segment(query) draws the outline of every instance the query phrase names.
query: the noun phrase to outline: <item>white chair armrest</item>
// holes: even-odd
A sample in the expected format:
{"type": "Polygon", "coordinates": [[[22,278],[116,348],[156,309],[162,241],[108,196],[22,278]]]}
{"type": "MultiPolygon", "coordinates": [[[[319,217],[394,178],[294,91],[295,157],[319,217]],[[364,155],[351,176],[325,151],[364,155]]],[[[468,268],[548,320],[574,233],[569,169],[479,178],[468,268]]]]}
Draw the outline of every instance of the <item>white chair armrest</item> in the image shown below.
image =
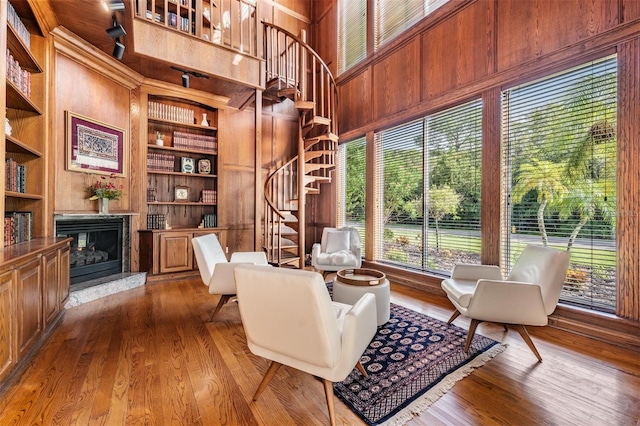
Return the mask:
{"type": "Polygon", "coordinates": [[[236,252],[231,255],[231,262],[240,263],[251,263],[257,265],[268,265],[268,261],[264,252],[236,252]]]}
{"type": "MultiPolygon", "coordinates": [[[[346,314],[344,324],[342,336],[342,358],[341,362],[346,370],[343,377],[335,380],[343,380],[346,375],[352,370],[364,351],[370,343],[377,330],[377,316],[375,296],[373,293],[366,293],[358,300],[346,314]]],[[[343,372],[336,372],[339,377],[343,372]]]]}
{"type": "Polygon", "coordinates": [[[361,267],[362,261],[361,247],[355,247],[351,250],[357,260],[357,264],[356,267],[359,268],[361,267]]]}
{"type": "Polygon", "coordinates": [[[209,281],[209,294],[221,294],[232,295],[236,294],[236,289],[234,273],[235,266],[242,265],[253,264],[246,262],[236,262],[234,263],[219,263],[215,265],[214,271],[209,281]]]}
{"type": "Polygon", "coordinates": [[[316,269],[318,269],[317,258],[321,252],[321,244],[319,243],[315,243],[312,245],[311,258],[312,262],[312,266],[316,269]]]}
{"type": "Polygon", "coordinates": [[[503,279],[501,271],[499,267],[494,265],[463,264],[462,264],[456,264],[452,271],[451,278],[462,280],[476,280],[483,279],[498,280],[498,281],[503,279]]]}
{"type": "Polygon", "coordinates": [[[540,287],[536,284],[520,282],[487,280],[478,280],[475,292],[472,297],[465,315],[471,318],[486,321],[511,324],[536,325],[546,325],[548,321],[540,287]]]}

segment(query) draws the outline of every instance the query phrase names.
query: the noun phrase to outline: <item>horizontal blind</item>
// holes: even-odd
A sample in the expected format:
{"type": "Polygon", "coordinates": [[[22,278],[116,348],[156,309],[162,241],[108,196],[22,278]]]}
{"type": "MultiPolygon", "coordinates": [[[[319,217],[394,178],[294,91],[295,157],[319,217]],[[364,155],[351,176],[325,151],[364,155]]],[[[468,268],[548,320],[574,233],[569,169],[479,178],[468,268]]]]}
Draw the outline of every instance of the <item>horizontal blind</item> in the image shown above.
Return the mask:
{"type": "Polygon", "coordinates": [[[376,16],[375,45],[376,50],[390,40],[394,38],[409,28],[444,4],[450,0],[376,0],[375,9],[376,16]]]}
{"type": "Polygon", "coordinates": [[[339,145],[337,158],[337,174],[338,200],[337,225],[340,227],[347,226],[356,228],[360,235],[362,243],[362,255],[365,256],[365,242],[366,238],[365,231],[366,185],[366,138],[364,137],[345,143],[339,145]]]}
{"type": "Polygon", "coordinates": [[[337,38],[338,48],[338,74],[342,73],[366,58],[367,52],[367,0],[338,0],[338,7],[339,5],[337,38]]]}
{"type": "Polygon", "coordinates": [[[374,254],[377,260],[420,268],[422,261],[421,247],[423,214],[423,159],[424,119],[420,119],[375,134],[376,154],[375,179],[381,186],[378,190],[380,223],[376,232],[377,241],[375,245],[379,252],[374,254]]]}
{"type": "Polygon", "coordinates": [[[448,274],[456,263],[480,263],[481,237],[480,215],[481,211],[482,115],[482,100],[476,100],[427,117],[427,137],[426,141],[428,169],[427,199],[428,217],[425,245],[428,249],[424,252],[426,269],[432,272],[448,274]]]}
{"type": "Polygon", "coordinates": [[[505,208],[503,226],[503,264],[507,273],[526,244],[548,245],[571,252],[571,262],[561,297],[563,301],[606,311],[614,311],[616,299],[616,253],[615,230],[616,202],[616,161],[617,139],[616,132],[617,62],[615,57],[608,57],[529,84],[503,91],[505,164],[507,168],[505,208]]]}

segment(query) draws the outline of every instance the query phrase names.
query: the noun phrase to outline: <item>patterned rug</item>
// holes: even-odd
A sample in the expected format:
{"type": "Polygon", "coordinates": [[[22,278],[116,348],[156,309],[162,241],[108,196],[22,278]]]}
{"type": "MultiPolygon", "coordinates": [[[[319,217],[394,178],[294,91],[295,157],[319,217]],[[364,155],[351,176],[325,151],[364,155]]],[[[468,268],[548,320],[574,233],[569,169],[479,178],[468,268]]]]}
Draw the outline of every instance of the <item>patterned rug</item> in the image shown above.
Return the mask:
{"type": "Polygon", "coordinates": [[[343,382],[334,384],[334,393],[369,425],[403,425],[431,405],[457,382],[504,350],[506,346],[478,334],[474,338],[468,354],[463,353],[467,330],[446,323],[392,303],[390,321],[379,328],[371,343],[360,359],[369,376],[365,379],[356,368],[343,382]]]}

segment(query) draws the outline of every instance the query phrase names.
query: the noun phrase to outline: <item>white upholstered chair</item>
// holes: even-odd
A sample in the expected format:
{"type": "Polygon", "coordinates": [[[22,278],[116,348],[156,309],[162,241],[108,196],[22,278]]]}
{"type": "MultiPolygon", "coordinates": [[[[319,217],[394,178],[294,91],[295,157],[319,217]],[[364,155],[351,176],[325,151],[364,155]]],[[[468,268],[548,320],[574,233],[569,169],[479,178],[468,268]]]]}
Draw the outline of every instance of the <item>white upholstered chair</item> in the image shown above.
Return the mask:
{"type": "Polygon", "coordinates": [[[483,321],[499,323],[513,326],[520,334],[540,362],[542,359],[526,329],[525,325],[540,326],[548,325],[548,317],[555,309],[565,280],[570,258],[570,252],[539,246],[527,245],[514,265],[505,281],[498,266],[459,264],[454,267],[450,278],[442,281],[441,286],[456,309],[448,322],[449,324],[461,314],[472,319],[464,349],[467,353],[478,324],[483,321]]]}
{"type": "Polygon", "coordinates": [[[248,347],[252,353],[270,360],[271,364],[255,393],[253,400],[257,400],[281,365],[286,365],[319,377],[323,379],[331,425],[335,424],[333,382],[344,380],[355,366],[366,376],[365,371],[359,360],[377,331],[375,295],[366,293],[353,305],[332,302],[322,276],[318,272],[280,268],[264,268],[248,265],[242,265],[235,268],[235,275],[239,308],[246,335],[248,347]]]}
{"type": "Polygon", "coordinates": [[[192,238],[192,245],[202,281],[209,289],[209,294],[218,294],[221,296],[218,303],[212,312],[210,318],[210,322],[222,307],[226,303],[236,294],[235,283],[233,273],[233,269],[240,264],[248,264],[268,265],[265,253],[259,252],[237,252],[232,254],[231,258],[231,262],[228,261],[224,251],[219,242],[216,235],[214,233],[192,238]]]}
{"type": "Polygon", "coordinates": [[[352,227],[332,228],[324,228],[320,243],[313,243],[311,257],[312,265],[317,271],[321,271],[324,278],[328,273],[338,271],[345,268],[360,268],[362,263],[361,242],[357,229],[352,227]]]}

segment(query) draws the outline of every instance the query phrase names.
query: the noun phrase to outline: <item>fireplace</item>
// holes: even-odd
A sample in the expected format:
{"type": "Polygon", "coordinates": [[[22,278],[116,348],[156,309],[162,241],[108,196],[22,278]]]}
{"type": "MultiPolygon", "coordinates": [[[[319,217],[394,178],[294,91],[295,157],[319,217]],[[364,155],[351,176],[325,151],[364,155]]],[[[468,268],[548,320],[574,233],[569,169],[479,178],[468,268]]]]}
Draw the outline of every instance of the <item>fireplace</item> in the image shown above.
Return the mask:
{"type": "Polygon", "coordinates": [[[56,236],[72,237],[70,256],[70,281],[71,285],[123,272],[123,218],[108,217],[110,218],[90,219],[56,220],[56,236]]]}

